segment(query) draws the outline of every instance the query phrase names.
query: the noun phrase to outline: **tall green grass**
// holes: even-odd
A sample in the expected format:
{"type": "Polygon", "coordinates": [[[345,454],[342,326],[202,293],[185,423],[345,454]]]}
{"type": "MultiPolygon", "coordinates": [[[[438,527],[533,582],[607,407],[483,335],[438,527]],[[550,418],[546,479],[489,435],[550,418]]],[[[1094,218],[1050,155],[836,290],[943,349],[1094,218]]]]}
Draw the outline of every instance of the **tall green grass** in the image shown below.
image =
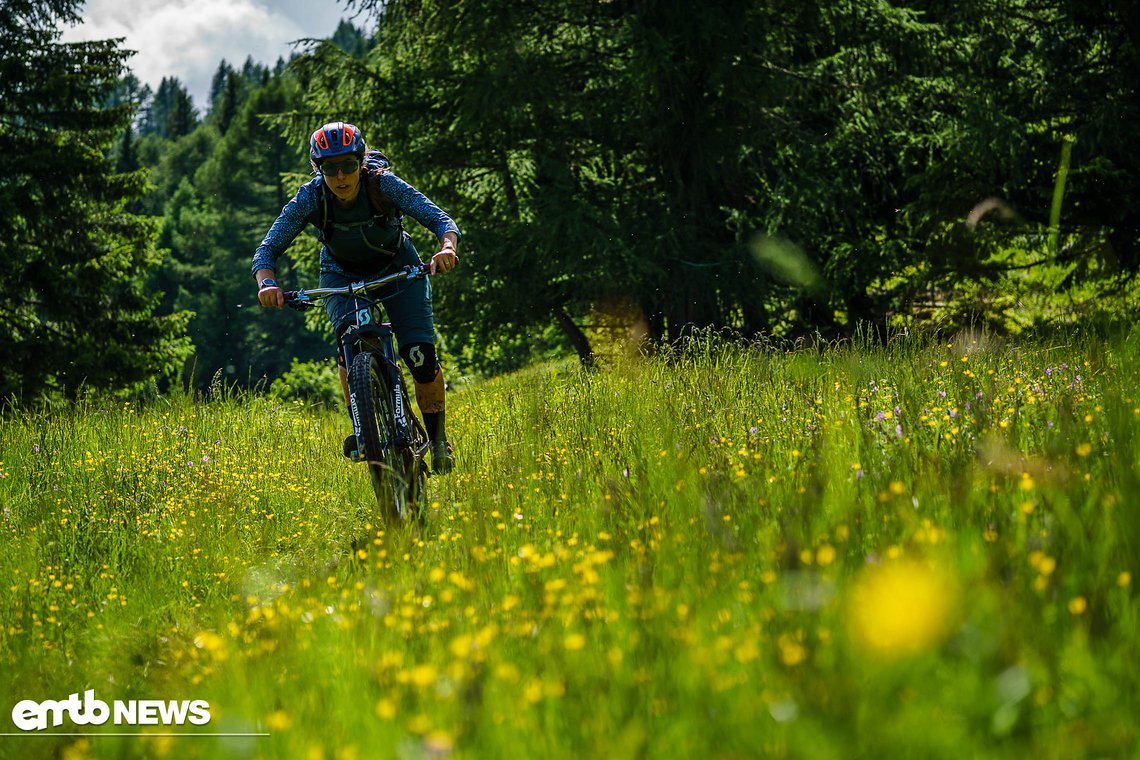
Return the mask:
{"type": "Polygon", "coordinates": [[[209,732],[269,732],[269,737],[0,737],[0,756],[344,758],[458,756],[624,757],[1113,756],[1137,754],[1139,621],[1135,589],[1140,532],[1139,331],[1125,336],[1010,343],[969,333],[941,343],[912,337],[788,351],[699,340],[668,356],[615,360],[596,373],[549,366],[466,387],[449,397],[449,426],[461,463],[455,473],[430,480],[431,510],[424,529],[379,525],[366,473],[339,457],[344,416],[256,397],[161,399],[142,408],[85,403],[65,412],[12,414],[0,433],[1,721],[18,699],[59,699],[92,687],[101,699],[206,699],[213,710],[209,732]]]}

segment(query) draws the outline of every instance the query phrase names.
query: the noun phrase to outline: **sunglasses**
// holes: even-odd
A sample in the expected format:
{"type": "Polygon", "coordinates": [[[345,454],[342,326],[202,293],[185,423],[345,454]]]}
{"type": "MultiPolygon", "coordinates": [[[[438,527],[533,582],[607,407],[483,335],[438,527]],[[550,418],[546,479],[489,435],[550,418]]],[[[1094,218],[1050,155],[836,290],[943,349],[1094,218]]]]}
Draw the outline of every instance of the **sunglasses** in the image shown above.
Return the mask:
{"type": "Polygon", "coordinates": [[[355,159],[334,163],[322,163],[319,168],[323,175],[331,177],[336,176],[338,172],[342,171],[347,175],[354,173],[360,167],[360,161],[355,159]]]}

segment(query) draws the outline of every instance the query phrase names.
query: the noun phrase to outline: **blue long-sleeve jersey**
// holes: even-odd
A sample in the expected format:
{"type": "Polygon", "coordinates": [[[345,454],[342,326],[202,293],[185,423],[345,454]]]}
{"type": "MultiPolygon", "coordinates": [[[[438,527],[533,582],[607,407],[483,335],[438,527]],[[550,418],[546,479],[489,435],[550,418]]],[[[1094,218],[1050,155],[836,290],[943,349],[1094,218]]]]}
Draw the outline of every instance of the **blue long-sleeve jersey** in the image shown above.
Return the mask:
{"type": "MultiPolygon", "coordinates": [[[[260,269],[276,270],[276,261],[308,224],[319,228],[322,220],[321,195],[327,192],[323,177],[318,176],[300,188],[295,196],[288,202],[272,225],[254,254],[251,269],[254,273],[260,269]]],[[[400,212],[413,218],[439,238],[448,231],[460,235],[457,225],[448,215],[414,187],[388,170],[375,177],[378,188],[387,196],[400,212]]],[[[322,262],[332,257],[326,245],[321,252],[322,262]]],[[[362,184],[361,195],[367,193],[362,184]]],[[[362,183],[370,180],[361,176],[362,183]]]]}

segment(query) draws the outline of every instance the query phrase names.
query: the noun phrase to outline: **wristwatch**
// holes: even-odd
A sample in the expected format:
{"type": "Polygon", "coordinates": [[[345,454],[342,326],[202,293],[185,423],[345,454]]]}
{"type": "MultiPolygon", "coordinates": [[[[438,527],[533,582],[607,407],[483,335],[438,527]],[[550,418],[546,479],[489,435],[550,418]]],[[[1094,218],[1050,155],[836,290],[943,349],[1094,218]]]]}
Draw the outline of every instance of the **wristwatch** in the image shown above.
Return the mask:
{"type": "Polygon", "coordinates": [[[266,278],[262,280],[259,286],[259,290],[272,287],[278,287],[278,285],[274,279],[270,278],[266,278]]]}

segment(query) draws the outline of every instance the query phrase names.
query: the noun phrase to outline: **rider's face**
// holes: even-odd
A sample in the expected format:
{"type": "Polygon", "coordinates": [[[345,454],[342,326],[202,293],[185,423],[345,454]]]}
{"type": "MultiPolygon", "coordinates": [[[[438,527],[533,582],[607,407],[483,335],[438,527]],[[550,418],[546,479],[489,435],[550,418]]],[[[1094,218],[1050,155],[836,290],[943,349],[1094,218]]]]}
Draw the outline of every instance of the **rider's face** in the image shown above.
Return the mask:
{"type": "Polygon", "coordinates": [[[343,201],[350,201],[355,197],[359,189],[360,179],[359,162],[355,156],[350,155],[345,157],[340,157],[323,162],[321,169],[326,183],[337,198],[343,201]],[[332,174],[327,173],[337,168],[343,164],[352,167],[352,172],[347,172],[342,168],[332,174]]]}

